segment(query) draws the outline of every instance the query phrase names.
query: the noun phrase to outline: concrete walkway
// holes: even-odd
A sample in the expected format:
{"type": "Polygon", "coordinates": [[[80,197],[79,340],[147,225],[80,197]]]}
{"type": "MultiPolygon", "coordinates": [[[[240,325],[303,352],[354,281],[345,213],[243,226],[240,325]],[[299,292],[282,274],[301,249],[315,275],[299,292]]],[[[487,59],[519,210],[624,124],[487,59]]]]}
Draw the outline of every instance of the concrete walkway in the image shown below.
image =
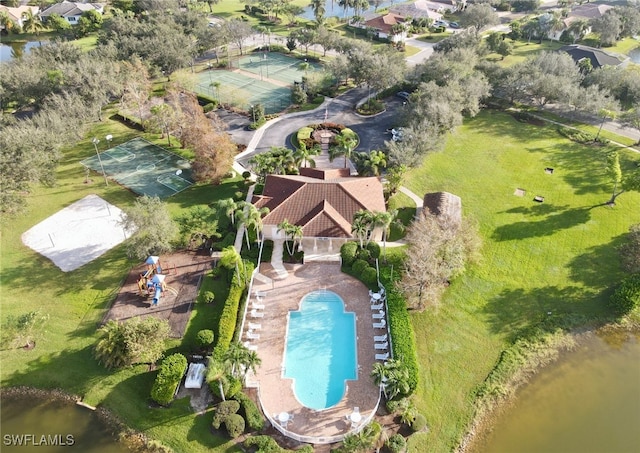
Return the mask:
{"type": "Polygon", "coordinates": [[[419,217],[420,213],[422,212],[423,206],[423,198],[418,196],[407,188],[403,186],[402,185],[399,189],[401,193],[405,194],[406,195],[412,199],[416,205],[416,211],[415,218],[419,217]]]}

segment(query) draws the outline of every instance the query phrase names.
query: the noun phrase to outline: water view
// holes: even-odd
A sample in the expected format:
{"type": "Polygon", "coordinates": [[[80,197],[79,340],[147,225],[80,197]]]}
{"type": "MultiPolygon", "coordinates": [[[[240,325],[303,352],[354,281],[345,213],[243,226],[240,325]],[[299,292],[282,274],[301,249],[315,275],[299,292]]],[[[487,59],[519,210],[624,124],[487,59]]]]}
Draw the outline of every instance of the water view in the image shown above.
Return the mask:
{"type": "Polygon", "coordinates": [[[640,47],[638,47],[630,51],[629,56],[632,62],[639,64],[640,64],[640,47]]]}
{"type": "Polygon", "coordinates": [[[116,441],[107,428],[93,411],[68,402],[52,401],[46,401],[24,397],[16,398],[2,398],[0,405],[0,429],[2,440],[0,451],[7,453],[17,452],[24,453],[36,452],[45,453],[67,452],[72,451],[92,453],[127,453],[127,449],[116,441]]]}
{"type": "Polygon", "coordinates": [[[637,428],[640,415],[640,341],[619,332],[600,337],[594,335],[575,351],[567,354],[555,364],[542,371],[528,386],[521,391],[516,404],[499,417],[491,435],[470,450],[483,453],[500,452],[538,453],[605,452],[618,453],[637,452],[640,444],[640,432],[637,428]]]}
{"type": "MultiPolygon", "coordinates": [[[[354,16],[355,12],[353,8],[347,8],[346,10],[341,6],[339,4],[337,0],[326,0],[325,5],[325,12],[324,17],[327,18],[331,17],[348,18],[354,16]]],[[[394,0],[386,0],[382,1],[378,0],[375,2],[378,3],[377,10],[396,4],[396,5],[402,3],[402,1],[394,0]]],[[[304,13],[300,16],[306,19],[315,19],[313,11],[311,7],[306,7],[304,13]]],[[[376,8],[373,1],[369,1],[370,7],[365,12],[373,13],[376,8]]]]}
{"type": "Polygon", "coordinates": [[[6,43],[0,43],[0,62],[7,62],[13,59],[17,58],[21,58],[24,53],[29,51],[31,48],[40,46],[42,42],[35,41],[33,42],[15,42],[4,44],[6,43]]]}

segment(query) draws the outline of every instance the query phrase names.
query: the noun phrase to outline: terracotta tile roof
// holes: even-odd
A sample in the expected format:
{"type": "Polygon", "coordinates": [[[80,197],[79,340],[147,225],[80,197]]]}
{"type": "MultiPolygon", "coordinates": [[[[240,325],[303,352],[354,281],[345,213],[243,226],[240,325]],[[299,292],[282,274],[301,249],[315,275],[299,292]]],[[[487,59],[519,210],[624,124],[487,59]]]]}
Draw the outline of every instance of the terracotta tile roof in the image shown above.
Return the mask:
{"type": "Polygon", "coordinates": [[[432,214],[437,216],[439,215],[446,214],[452,217],[459,224],[461,221],[461,214],[462,210],[461,199],[459,196],[446,192],[438,192],[434,193],[429,193],[424,196],[423,205],[425,210],[427,210],[432,214]]]}
{"type": "Polygon", "coordinates": [[[382,185],[376,177],[349,177],[326,179],[289,175],[269,175],[266,180],[263,195],[254,197],[253,203],[258,207],[269,207],[269,212],[263,219],[264,225],[276,225],[285,220],[303,227],[304,237],[351,237],[351,222],[355,213],[362,209],[372,211],[386,211],[382,185]]]}
{"type": "Polygon", "coordinates": [[[371,27],[381,31],[389,35],[394,24],[395,25],[399,23],[405,23],[405,17],[392,13],[388,13],[388,14],[374,18],[365,22],[366,27],[371,27]]]}

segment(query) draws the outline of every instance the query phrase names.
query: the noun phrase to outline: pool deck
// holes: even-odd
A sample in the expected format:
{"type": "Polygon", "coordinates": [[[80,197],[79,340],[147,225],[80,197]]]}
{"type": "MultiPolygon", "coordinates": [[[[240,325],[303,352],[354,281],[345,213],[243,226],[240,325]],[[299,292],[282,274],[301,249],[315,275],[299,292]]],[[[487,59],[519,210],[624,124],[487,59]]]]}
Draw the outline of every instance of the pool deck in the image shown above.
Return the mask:
{"type": "MultiPolygon", "coordinates": [[[[368,291],[361,282],[340,271],[340,265],[336,263],[311,263],[303,265],[285,265],[289,273],[287,279],[275,280],[277,275],[270,264],[261,264],[260,273],[274,279],[272,283],[264,283],[254,279],[251,301],[255,301],[255,291],[263,292],[264,316],[260,318],[251,318],[251,305],[249,306],[245,326],[245,332],[249,322],[260,324],[261,328],[255,331],[261,337],[249,341],[255,345],[262,362],[255,375],[250,377],[248,384],[258,386],[260,399],[264,412],[271,417],[285,411],[294,416],[286,428],[289,432],[302,436],[325,438],[344,435],[353,429],[347,417],[352,413],[354,407],[358,407],[364,421],[375,411],[379,396],[379,390],[370,376],[376,353],[374,349],[374,336],[386,333],[384,329],[374,329],[368,291]],[[291,310],[298,310],[300,302],[304,295],[318,289],[330,290],[338,294],[345,303],[345,310],[356,314],[358,378],[347,382],[347,392],[338,404],[325,410],[314,410],[303,406],[294,396],[292,380],[283,378],[284,353],[287,324],[287,313],[291,310]]],[[[242,341],[248,341],[244,335],[242,341]]]]}

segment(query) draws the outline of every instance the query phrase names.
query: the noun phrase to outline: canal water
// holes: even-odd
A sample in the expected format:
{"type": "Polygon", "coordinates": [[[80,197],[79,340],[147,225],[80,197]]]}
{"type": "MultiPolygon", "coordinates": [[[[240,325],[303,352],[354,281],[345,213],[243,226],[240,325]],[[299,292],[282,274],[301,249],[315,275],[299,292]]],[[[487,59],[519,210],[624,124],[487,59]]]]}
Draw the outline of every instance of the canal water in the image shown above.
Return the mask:
{"type": "Polygon", "coordinates": [[[613,453],[640,452],[640,340],[630,334],[617,332],[598,336],[592,335],[576,350],[566,354],[559,361],[540,372],[520,393],[515,404],[504,412],[494,424],[492,432],[470,449],[474,453],[516,452],[521,453],[578,453],[602,452],[613,453]]]}
{"type": "Polygon", "coordinates": [[[58,401],[47,401],[26,397],[4,397],[0,403],[0,452],[5,453],[49,453],[66,452],[101,453],[125,453],[129,451],[112,436],[109,430],[93,411],[68,402],[58,401]]]}
{"type": "Polygon", "coordinates": [[[4,44],[6,43],[0,43],[0,62],[7,62],[15,58],[19,58],[26,52],[28,53],[29,50],[34,47],[39,47],[42,43],[37,41],[29,42],[15,42],[4,44]]]}

